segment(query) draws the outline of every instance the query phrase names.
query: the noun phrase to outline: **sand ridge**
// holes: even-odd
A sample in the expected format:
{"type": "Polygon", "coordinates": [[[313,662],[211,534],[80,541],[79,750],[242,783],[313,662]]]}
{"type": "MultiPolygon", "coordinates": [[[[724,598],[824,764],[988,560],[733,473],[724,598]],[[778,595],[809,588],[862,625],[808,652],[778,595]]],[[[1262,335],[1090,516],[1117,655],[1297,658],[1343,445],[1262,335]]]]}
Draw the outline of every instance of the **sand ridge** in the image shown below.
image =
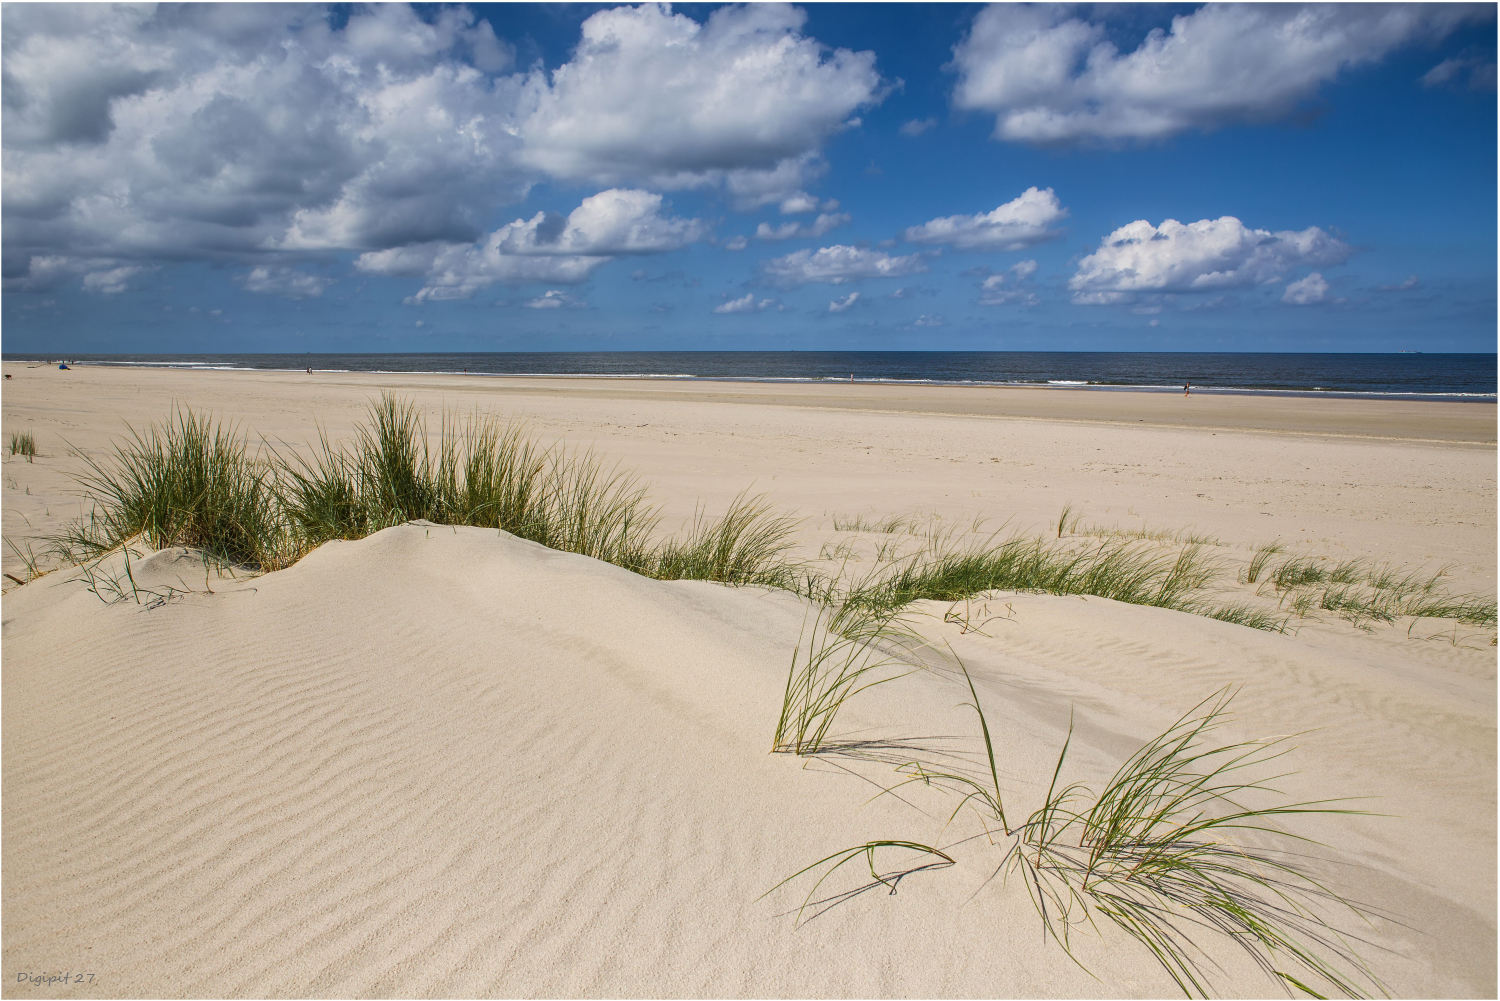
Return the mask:
{"type": "MultiPolygon", "coordinates": [[[[892,908],[851,909],[795,933],[786,911],[798,897],[755,898],[827,849],[928,820],[893,802],[863,808],[864,784],[767,754],[784,664],[804,610],[786,595],[685,584],[650,584],[609,566],[479,531],[410,527],[323,549],[287,572],[148,609],[128,603],[106,606],[74,586],[52,582],[7,602],[7,652],[12,663],[47,659],[52,672],[6,671],[6,756],[7,966],[77,966],[81,943],[104,978],[94,995],[175,994],[637,995],[986,993],[1050,983],[1060,993],[1101,992],[1057,956],[1037,960],[949,945],[962,923],[999,917],[934,906],[914,884],[892,908]],[[916,936],[929,952],[918,965],[860,961],[917,905],[916,936]],[[358,580],[369,582],[345,604],[339,593],[358,580]]],[[[144,583],[170,580],[165,566],[145,566],[144,583]]]]}
{"type": "MultiPolygon", "coordinates": [[[[5,598],[6,968],[93,965],[107,978],[88,996],[165,995],[900,995],[1171,993],[1142,949],[1113,939],[1092,945],[1111,976],[1093,983],[1055,951],[1018,948],[1036,929],[1019,888],[996,885],[973,902],[988,853],[971,845],[957,870],[910,879],[895,898],[868,894],[795,931],[789,913],[801,894],[757,896],[826,852],[874,837],[932,837],[943,824],[889,797],[868,803],[871,787],[842,768],[810,767],[766,752],[788,660],[806,609],[784,593],[660,582],[482,530],[410,525],[355,543],[331,543],[289,570],[149,605],[107,604],[57,575],[5,598]]],[[[1097,778],[1193,693],[1243,677],[1242,726],[1327,724],[1306,746],[1319,765],[1308,783],[1396,797],[1407,821],[1333,820],[1323,839],[1366,868],[1353,881],[1373,906],[1439,918],[1437,956],[1384,923],[1379,941],[1404,953],[1379,965],[1399,994],[1484,991],[1484,918],[1494,899],[1471,869],[1493,841],[1492,810],[1414,820],[1430,802],[1470,802],[1493,787],[1493,756],[1485,764],[1484,682],[1466,699],[1429,686],[1377,705],[1343,705],[1338,678],[1362,667],[1278,658],[1274,678],[1213,667],[1224,643],[1246,648],[1239,626],[1103,601],[1015,596],[1016,627],[1045,636],[1059,614],[1113,637],[1115,646],[1082,644],[1116,673],[1081,671],[1018,635],[956,637],[1002,737],[1006,776],[1022,800],[1042,782],[1071,710],[1080,718],[1073,760],[1097,778]],[[1417,824],[1450,848],[1440,859],[1392,852],[1417,824]],[[1456,745],[1478,761],[1433,760],[1456,745]],[[1392,771],[1400,757],[1431,771],[1392,771]],[[1369,755],[1365,743],[1401,750],[1369,755]]],[[[840,723],[854,732],[976,738],[951,678],[927,674],[871,691],[840,723]]],[[[200,563],[178,549],[135,566],[143,588],[196,583],[200,563]]],[[[1270,989],[1243,969],[1228,990],[1256,995],[1270,989]]],[[[1250,634],[1250,658],[1284,638],[1250,634]]]]}
{"type": "MultiPolygon", "coordinates": [[[[355,543],[330,543],[288,571],[149,604],[108,604],[56,575],[5,598],[6,969],[98,967],[93,995],[823,996],[1171,994],[1144,950],[1113,935],[1085,945],[1110,975],[1093,982],[1055,950],[1029,947],[1037,920],[1019,887],[984,883],[993,852],[969,843],[955,868],[904,880],[898,895],[865,894],[794,930],[795,891],[757,899],[781,878],[835,849],[876,837],[932,837],[942,831],[935,802],[868,801],[872,786],[851,772],[766,753],[803,604],[787,594],[687,582],[661,583],[489,531],[406,525],[355,543]]],[[[1073,675],[1025,644],[970,635],[965,654],[1002,740],[1007,779],[1022,800],[1044,780],[1071,711],[1078,715],[1076,767],[1096,777],[1215,678],[1157,662],[1158,678],[1073,675]]],[[[1408,835],[1374,818],[1334,819],[1324,837],[1359,869],[1365,903],[1438,921],[1411,939],[1397,925],[1379,921],[1380,971],[1400,994],[1482,993],[1494,983],[1479,957],[1494,899],[1463,874],[1493,841],[1493,805],[1459,833],[1439,818],[1446,860],[1382,853],[1408,835]]],[[[1408,757],[1425,757],[1455,725],[1475,729],[1474,754],[1483,751],[1483,712],[1443,691],[1410,694],[1397,713],[1414,732],[1393,730],[1379,708],[1342,709],[1314,752],[1319,782],[1403,795],[1414,784],[1356,745],[1398,739],[1408,757]],[[1424,717],[1408,711],[1421,698],[1435,707],[1424,717]]],[[[840,722],[852,732],[976,738],[952,678],[924,672],[873,691],[840,722]]],[[[1089,614],[1156,612],[1135,634],[1203,661],[1239,627],[1090,599],[1089,614]]],[[[1291,697],[1295,665],[1245,698],[1243,728],[1277,720],[1276,700],[1316,706],[1331,686],[1315,678],[1291,697]]],[[[135,566],[143,588],[196,581],[194,556],[176,549],[135,566]]],[[[1473,796],[1494,785],[1490,767],[1451,769],[1448,795],[1473,796]]],[[[1273,989],[1230,955],[1229,993],[1261,995],[1273,989]]],[[[1019,597],[1018,621],[1040,606],[1078,601],[1019,597]]]]}

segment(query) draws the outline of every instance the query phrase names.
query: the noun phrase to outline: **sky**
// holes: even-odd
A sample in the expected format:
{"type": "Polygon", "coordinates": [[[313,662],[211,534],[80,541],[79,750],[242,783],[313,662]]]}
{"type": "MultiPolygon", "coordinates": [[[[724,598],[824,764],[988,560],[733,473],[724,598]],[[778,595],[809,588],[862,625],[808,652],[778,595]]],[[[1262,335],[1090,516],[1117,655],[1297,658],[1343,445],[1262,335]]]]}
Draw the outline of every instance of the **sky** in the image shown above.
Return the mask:
{"type": "Polygon", "coordinates": [[[1491,4],[1066,5],[873,4],[612,6],[599,4],[80,6],[14,3],[3,6],[2,350],[11,353],[807,350],[1495,351],[1497,315],[1496,7],[1491,4]]]}

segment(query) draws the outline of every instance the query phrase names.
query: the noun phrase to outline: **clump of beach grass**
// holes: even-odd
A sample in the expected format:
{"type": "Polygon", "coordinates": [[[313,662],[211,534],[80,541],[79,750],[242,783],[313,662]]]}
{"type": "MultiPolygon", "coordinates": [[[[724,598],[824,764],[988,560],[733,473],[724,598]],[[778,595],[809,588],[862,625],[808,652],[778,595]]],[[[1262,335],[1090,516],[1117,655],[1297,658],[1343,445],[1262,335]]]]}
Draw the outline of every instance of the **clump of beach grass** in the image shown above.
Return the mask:
{"type": "MultiPolygon", "coordinates": [[[[1467,625],[1488,626],[1496,625],[1496,604],[1493,598],[1471,594],[1449,594],[1441,584],[1446,572],[1423,573],[1360,560],[1327,561],[1305,556],[1290,558],[1271,569],[1268,555],[1257,568],[1254,561],[1246,576],[1252,583],[1264,570],[1266,583],[1278,597],[1278,607],[1286,607],[1300,617],[1310,617],[1321,611],[1331,612],[1363,629],[1368,622],[1392,623],[1401,617],[1454,619],[1467,625]]],[[[1257,552],[1258,559],[1270,546],[1257,552]]]]}
{"type": "Polygon", "coordinates": [[[463,423],[445,417],[437,449],[428,449],[426,426],[412,405],[387,396],[372,406],[371,425],[360,428],[352,451],[334,450],[324,438],[314,459],[284,463],[284,504],[306,545],[315,545],[330,538],[360,538],[382,528],[414,519],[498,529],[558,550],[590,556],[658,579],[701,579],[727,583],[790,587],[800,567],[784,557],[795,522],[774,513],[763,497],[737,496],[724,516],[712,520],[700,508],[685,539],[652,540],[659,516],[635,477],[603,465],[591,452],[538,446],[519,424],[505,424],[475,414],[463,423]]]}
{"type": "Polygon", "coordinates": [[[957,601],[988,591],[1000,590],[1045,593],[1093,595],[1135,604],[1193,610],[1191,597],[1211,583],[1220,570],[1196,545],[1174,553],[1123,543],[1081,548],[1046,544],[1045,540],[1014,537],[995,545],[968,551],[917,554],[887,573],[874,575],[853,585],[847,603],[880,611],[893,611],[917,600],[957,601]]]}
{"type": "MultiPolygon", "coordinates": [[[[972,678],[963,670],[983,739],[987,775],[978,777],[913,760],[897,770],[906,777],[886,792],[917,782],[958,795],[949,824],[968,806],[979,812],[992,844],[998,834],[1009,844],[995,872],[1018,877],[1027,889],[1045,934],[1078,963],[1072,936],[1107,921],[1144,946],[1187,996],[1209,997],[1214,962],[1199,940],[1205,934],[1234,943],[1275,980],[1317,997],[1317,987],[1359,997],[1384,988],[1351,947],[1352,938],[1335,927],[1336,914],[1364,922],[1367,913],[1316,879],[1305,848],[1314,842],[1279,828],[1281,819],[1304,815],[1356,814],[1343,800],[1285,801],[1273,784],[1287,775],[1267,775],[1267,766],[1289,752],[1289,737],[1220,743],[1211,739],[1227,720],[1232,693],[1226,690],[1202,702],[1129,758],[1096,794],[1082,783],[1061,783],[1073,732],[1071,723],[1042,804],[1015,827],[1006,816],[993,739],[972,678]]],[[[841,866],[864,855],[874,880],[894,889],[893,876],[875,872],[874,851],[894,846],[951,864],[954,850],[908,841],[871,841],[830,855],[777,885],[821,869],[821,875],[798,912],[799,921],[820,885],[841,866]]]]}
{"type": "Polygon", "coordinates": [[[1130,529],[1097,526],[1075,527],[1077,534],[1103,538],[1197,545],[1223,546],[1223,544],[1217,537],[1187,529],[1150,529],[1144,526],[1130,529]]]}
{"type": "Polygon", "coordinates": [[[900,677],[912,669],[881,644],[910,634],[892,616],[849,605],[836,609],[820,606],[814,611],[810,630],[805,622],[794,651],[788,674],[780,717],[773,737],[772,752],[812,755],[825,749],[831,728],[842,706],[857,693],[900,677]]]}
{"type": "Polygon", "coordinates": [[[94,507],[90,517],[71,526],[53,541],[56,549],[76,562],[109,553],[139,535],[154,550],[178,545],[200,549],[219,561],[261,570],[274,570],[296,557],[277,506],[271,466],[251,454],[246,441],[233,427],[181,408],[171,420],[142,432],[129,428],[131,439],[118,445],[108,465],[84,455],[87,470],[79,479],[94,507]]]}
{"type": "Polygon", "coordinates": [[[1076,509],[1073,502],[1069,501],[1063,507],[1055,526],[1057,539],[1076,534],[1108,539],[1146,541],[1204,546],[1219,546],[1224,545],[1217,537],[1184,529],[1150,529],[1144,526],[1130,529],[1097,525],[1083,525],[1082,512],[1076,509]]]}
{"type": "Polygon", "coordinates": [[[1056,527],[1056,536],[1059,540],[1066,534],[1076,528],[1081,516],[1080,512],[1075,511],[1073,503],[1070,501],[1064,505],[1059,516],[1056,527]]]}
{"type": "Polygon", "coordinates": [[[1257,548],[1245,572],[1244,577],[1246,583],[1256,583],[1264,573],[1271,559],[1284,550],[1279,541],[1261,546],[1257,548]]]}
{"type": "Polygon", "coordinates": [[[787,552],[795,522],[772,511],[763,497],[737,496],[724,516],[710,519],[701,508],[685,538],[656,539],[657,513],[636,477],[606,466],[588,451],[540,447],[521,426],[474,414],[463,422],[446,416],[432,445],[426,423],[414,405],[387,394],[371,404],[367,420],[348,443],[335,446],[323,432],[310,456],[259,458],[235,429],[184,409],[163,425],[136,432],[106,460],[90,460],[81,483],[93,512],[51,539],[53,552],[76,564],[97,559],[138,537],[152,549],[178,545],[197,548],[218,562],[264,572],[284,567],[327,540],[357,540],[389,527],[416,520],[499,529],[555,549],[593,557],[648,576],[799,589],[820,587],[787,552]]]}
{"type": "Polygon", "coordinates": [[[768,501],[762,496],[752,497],[744,491],[734,499],[725,515],[718,519],[707,519],[700,507],[686,541],[669,540],[653,552],[646,570],[657,579],[693,579],[794,589],[800,567],[784,557],[791,544],[789,537],[795,524],[791,519],[775,515],[768,501]]]}
{"type": "Polygon", "coordinates": [[[882,518],[872,515],[868,518],[863,515],[845,516],[833,515],[833,530],[843,532],[866,532],[886,534],[892,534],[904,531],[914,533],[923,520],[918,514],[892,515],[882,518]]]}
{"type": "Polygon", "coordinates": [[[1226,691],[1200,704],[1134,754],[1096,794],[1080,783],[1059,787],[1069,745],[1065,742],[1043,805],[1020,827],[1004,864],[1021,877],[1049,935],[1071,955],[1070,934],[1104,918],[1144,945],[1187,996],[1209,996],[1208,957],[1194,936],[1214,932],[1239,946],[1271,977],[1314,996],[1331,989],[1356,997],[1383,989],[1350,946],[1350,937],[1334,928],[1331,912],[1365,921],[1366,913],[1315,878],[1303,847],[1316,843],[1277,827],[1278,820],[1296,815],[1361,813],[1334,799],[1282,803],[1266,766],[1290,751],[1287,738],[1217,743],[1210,738],[1225,722],[1232,694],[1226,691]]]}
{"type": "Polygon", "coordinates": [[[412,404],[387,395],[371,406],[369,424],[358,427],[352,448],[336,449],[323,438],[314,459],[282,462],[283,503],[303,545],[309,548],[332,538],[361,538],[387,527],[414,520],[498,529],[543,545],[636,569],[649,562],[649,538],[657,518],[635,478],[603,467],[590,453],[538,447],[519,425],[506,425],[476,414],[462,424],[445,417],[436,449],[429,448],[427,426],[412,404]]]}
{"type": "Polygon", "coordinates": [[[1223,605],[1214,610],[1204,613],[1210,618],[1264,631],[1284,633],[1291,616],[1282,616],[1242,602],[1223,605]]]}
{"type": "Polygon", "coordinates": [[[11,432],[9,444],[11,455],[21,455],[27,458],[28,462],[33,462],[37,453],[34,435],[30,432],[11,432]]]}

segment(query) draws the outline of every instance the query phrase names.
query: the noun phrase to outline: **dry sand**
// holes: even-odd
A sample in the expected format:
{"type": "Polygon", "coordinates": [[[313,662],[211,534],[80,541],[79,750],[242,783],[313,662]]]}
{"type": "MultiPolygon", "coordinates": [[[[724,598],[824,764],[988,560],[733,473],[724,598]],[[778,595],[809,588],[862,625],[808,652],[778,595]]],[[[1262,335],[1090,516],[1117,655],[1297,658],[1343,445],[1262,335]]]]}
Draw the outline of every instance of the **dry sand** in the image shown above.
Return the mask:
{"type": "MultiPolygon", "coordinates": [[[[926,791],[869,801],[891,766],[842,758],[810,763],[767,752],[806,605],[787,593],[650,579],[489,531],[408,525],[353,543],[330,543],[288,570],[248,580],[220,579],[184,550],[167,550],[132,566],[143,586],[188,589],[167,603],[105,603],[60,572],[3,597],[4,996],[1171,996],[1175,989],[1142,948],[1114,933],[1076,938],[1094,981],[1044,939],[1023,887],[988,880],[1001,856],[968,813],[943,828],[952,801],[926,791]],[[793,928],[807,883],[760,897],[778,881],[828,853],[878,837],[954,846],[955,865],[856,896],[793,928]],[[92,982],[36,986],[17,977],[92,973],[92,982]]],[[[35,463],[5,461],[4,537],[21,544],[77,514],[70,446],[99,456],[123,426],[160,420],[175,401],[227,415],[274,441],[348,432],[373,391],[394,387],[435,415],[443,406],[525,416],[541,438],[589,445],[649,480],[671,521],[721,507],[748,484],[804,515],[803,551],[870,538],[834,531],[835,515],[925,513],[954,525],[984,515],[1039,533],[1069,500],[1099,527],[1191,530],[1214,537],[1228,559],[1279,536],[1292,552],[1451,567],[1456,590],[1495,591],[1495,411],[1493,406],[1048,391],[772,386],[30,368],[6,363],[1,433],[32,429],[42,453],[35,463]]],[[[1323,843],[1331,885],[1380,911],[1359,951],[1397,996],[1495,996],[1496,979],[1495,631],[1425,620],[1365,632],[1332,618],[1283,635],[1095,598],[1001,595],[963,605],[918,604],[917,627],[964,658],[988,713],[1013,812],[1037,806],[1073,715],[1070,775],[1096,785],[1147,739],[1223,685],[1241,688],[1228,738],[1303,732],[1285,787],[1296,796],[1368,796],[1373,816],[1322,817],[1292,825],[1323,843]],[[989,622],[979,634],[944,616],[989,622]]],[[[838,724],[864,737],[923,740],[977,763],[979,736],[952,668],[941,664],[858,696],[838,724]]],[[[1219,992],[1254,997],[1284,993],[1231,949],[1204,942],[1223,964],[1219,992]]],[[[824,889],[859,886],[853,866],[824,889]]]]}

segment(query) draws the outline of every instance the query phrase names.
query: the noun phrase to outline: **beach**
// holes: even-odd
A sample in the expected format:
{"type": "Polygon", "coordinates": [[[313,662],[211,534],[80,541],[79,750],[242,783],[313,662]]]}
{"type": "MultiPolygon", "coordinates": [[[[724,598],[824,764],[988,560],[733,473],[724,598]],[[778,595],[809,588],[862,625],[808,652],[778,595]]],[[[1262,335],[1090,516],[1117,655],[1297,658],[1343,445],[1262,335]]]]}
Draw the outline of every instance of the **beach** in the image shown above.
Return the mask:
{"type": "MultiPolygon", "coordinates": [[[[3,535],[20,550],[87,512],[75,479],[125,435],[186,407],[234,422],[259,447],[306,458],[321,434],[344,441],[381,391],[412,401],[435,434],[445,413],[521,420],[539,443],[583,449],[641,479],[670,534],[723,511],[745,490],[796,519],[793,554],[830,573],[862,574],[931,542],[1035,537],[1078,546],[1192,547],[1223,566],[1218,597],[1286,615],[1279,631],[1091,595],[1001,592],[909,605],[910,626],[930,645],[887,682],[853,696],[837,718],[839,734],[894,750],[809,757],[769,753],[794,653],[803,648],[813,603],[784,589],[650,578],[488,529],[414,523],[319,547],[288,568],[258,576],[212,567],[182,547],[138,555],[130,579],[161,600],[104,600],[68,567],[7,588],[4,599],[4,996],[1172,996],[1178,989],[1150,952],[1112,926],[1074,931],[1076,962],[1048,938],[1022,879],[1000,875],[1006,842],[971,808],[921,782],[888,795],[909,755],[933,754],[978,777],[990,774],[966,676],[994,737],[997,782],[1022,815],[1042,802],[1066,742],[1066,779],[1100,788],[1129,757],[1204,700],[1233,693],[1224,741],[1294,736],[1270,773],[1292,800],[1348,799],[1345,813],[1286,818],[1327,885],[1365,910],[1339,918],[1348,945],[1394,996],[1494,996],[1496,982],[1496,628],[1447,616],[1348,617],[1242,578],[1258,547],[1279,542],[1275,557],[1442,574],[1444,592],[1493,598],[1496,584],[1496,408],[1488,403],[1012,388],[50,367],[6,362],[1,433],[35,435],[36,461],[5,455],[3,535]],[[881,839],[943,848],[952,862],[928,868],[891,848],[871,865],[909,870],[894,887],[871,881],[862,856],[814,890],[815,875],[777,884],[830,854],[881,839]]],[[[1289,990],[1226,939],[1197,935],[1216,994],[1261,997],[1289,990]]],[[[7,546],[4,572],[28,580],[26,560],[7,546]]]]}

